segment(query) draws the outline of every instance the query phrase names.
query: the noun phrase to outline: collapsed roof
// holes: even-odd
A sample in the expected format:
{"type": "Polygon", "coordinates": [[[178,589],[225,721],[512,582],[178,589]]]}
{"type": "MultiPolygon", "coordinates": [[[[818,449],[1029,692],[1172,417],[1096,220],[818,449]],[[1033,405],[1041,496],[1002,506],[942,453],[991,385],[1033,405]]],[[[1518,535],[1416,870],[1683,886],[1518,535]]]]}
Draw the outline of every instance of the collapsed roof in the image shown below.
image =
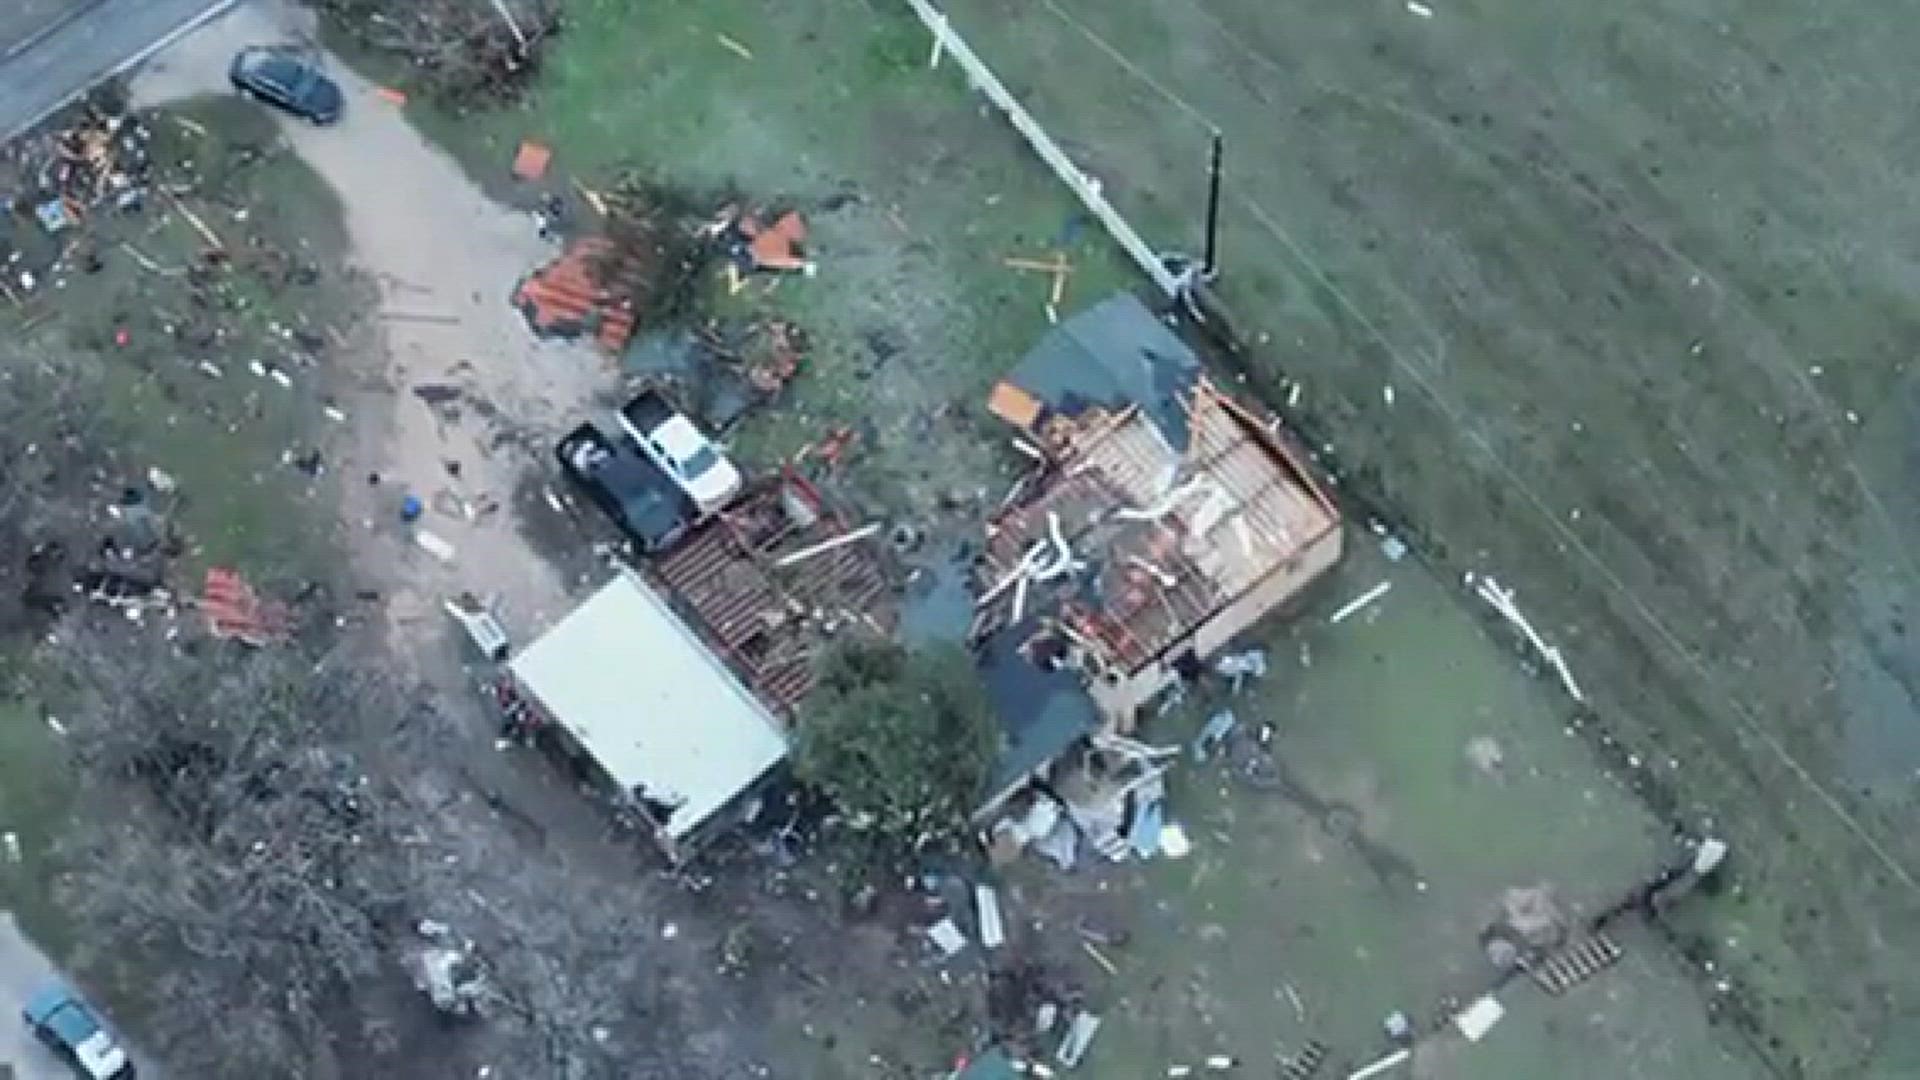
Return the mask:
{"type": "Polygon", "coordinates": [[[1255,611],[1242,612],[1233,629],[1242,629],[1331,562],[1339,551],[1339,511],[1278,436],[1278,418],[1264,419],[1211,385],[1191,350],[1136,299],[1123,294],[1060,324],[992,393],[989,407],[1036,438],[1046,460],[993,519],[975,577],[981,600],[974,633],[979,638],[1045,610],[1098,671],[1131,675],[1188,640],[1204,625],[1282,570],[1298,571],[1298,580],[1261,598],[1255,611]]]}

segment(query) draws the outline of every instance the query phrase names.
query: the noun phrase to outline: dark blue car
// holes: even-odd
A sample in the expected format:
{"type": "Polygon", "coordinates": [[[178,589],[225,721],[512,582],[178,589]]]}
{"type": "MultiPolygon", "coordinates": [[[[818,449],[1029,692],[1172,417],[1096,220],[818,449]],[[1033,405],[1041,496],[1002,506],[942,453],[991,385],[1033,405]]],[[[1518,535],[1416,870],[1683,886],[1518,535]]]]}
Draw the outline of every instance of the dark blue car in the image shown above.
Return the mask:
{"type": "Polygon", "coordinates": [[[266,47],[251,47],[238,52],[230,67],[230,81],[241,94],[259,99],[317,124],[331,124],[339,118],[343,105],[343,97],[338,85],[304,57],[286,50],[266,47]]]}
{"type": "Polygon", "coordinates": [[[136,1071],[126,1053],[89,1005],[67,986],[57,983],[44,987],[29,999],[22,1009],[23,1020],[38,1039],[71,1063],[87,1080],[132,1080],[136,1071]]]}

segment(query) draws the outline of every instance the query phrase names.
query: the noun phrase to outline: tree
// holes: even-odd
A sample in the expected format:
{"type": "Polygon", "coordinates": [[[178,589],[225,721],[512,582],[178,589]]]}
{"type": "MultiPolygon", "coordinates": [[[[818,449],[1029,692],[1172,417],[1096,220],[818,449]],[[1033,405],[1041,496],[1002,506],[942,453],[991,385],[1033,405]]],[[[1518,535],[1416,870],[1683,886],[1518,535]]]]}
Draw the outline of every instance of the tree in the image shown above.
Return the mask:
{"type": "Polygon", "coordinates": [[[418,881],[403,826],[407,810],[390,786],[370,776],[367,761],[409,714],[401,693],[375,668],[339,651],[314,658],[294,650],[249,652],[217,641],[181,651],[143,627],[112,634],[77,614],[62,627],[56,660],[69,685],[65,723],[75,760],[78,816],[64,846],[61,898],[87,945],[150,973],[153,1036],[175,1067],[192,1066],[196,1075],[325,1076],[339,1073],[332,1046],[343,1035],[357,1046],[380,1030],[384,994],[372,990],[390,984],[393,936],[406,932],[418,881]]]}
{"type": "Polygon", "coordinates": [[[822,663],[818,686],[802,710],[796,749],[796,775],[832,798],[857,828],[882,840],[897,852],[910,852],[962,833],[982,793],[999,746],[991,710],[969,657],[956,646],[913,652],[887,642],[859,641],[833,649],[822,663]]]}
{"type": "Polygon", "coordinates": [[[559,0],[318,0],[317,7],[332,26],[366,47],[400,56],[413,67],[415,86],[455,109],[511,103],[530,82],[547,39],[560,30],[559,0]]]}

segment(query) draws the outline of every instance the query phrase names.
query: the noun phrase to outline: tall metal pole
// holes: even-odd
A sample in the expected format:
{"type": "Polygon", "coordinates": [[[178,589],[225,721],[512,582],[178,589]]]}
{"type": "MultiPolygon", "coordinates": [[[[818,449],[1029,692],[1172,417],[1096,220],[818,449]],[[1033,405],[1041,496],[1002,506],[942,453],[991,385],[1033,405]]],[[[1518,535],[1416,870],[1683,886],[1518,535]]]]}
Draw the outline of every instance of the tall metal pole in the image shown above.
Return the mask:
{"type": "Polygon", "coordinates": [[[1206,212],[1204,256],[1201,272],[1202,280],[1212,281],[1217,274],[1218,229],[1222,174],[1223,137],[1216,129],[1212,135],[1208,198],[1206,212]]]}

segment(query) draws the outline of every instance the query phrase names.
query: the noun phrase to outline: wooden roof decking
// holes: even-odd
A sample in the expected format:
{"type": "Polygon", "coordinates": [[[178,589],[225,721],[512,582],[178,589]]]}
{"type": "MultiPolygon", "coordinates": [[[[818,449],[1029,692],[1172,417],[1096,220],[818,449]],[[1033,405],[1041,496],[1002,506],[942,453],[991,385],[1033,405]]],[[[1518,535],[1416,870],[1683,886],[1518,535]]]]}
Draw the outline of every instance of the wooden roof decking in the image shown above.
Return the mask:
{"type": "MultiPolygon", "coordinates": [[[[1175,451],[1154,424],[1137,409],[1088,414],[1053,444],[1059,459],[1052,473],[1026,500],[1006,510],[993,523],[977,581],[983,594],[1015,572],[1033,545],[1049,541],[1049,515],[1057,515],[1068,544],[1087,567],[1082,573],[1033,586],[1043,592],[1029,598],[1029,609],[1055,599],[1061,615],[1127,670],[1137,670],[1276,569],[1293,561],[1339,523],[1336,508],[1250,413],[1202,382],[1188,401],[1189,444],[1184,454],[1175,451]]],[[[1013,598],[1007,589],[976,624],[989,629],[1006,621],[1013,598]]]]}
{"type": "Polygon", "coordinates": [[[891,613],[871,611],[887,589],[887,577],[871,540],[847,544],[786,568],[776,566],[779,556],[846,531],[839,518],[824,512],[812,527],[800,528],[787,523],[779,511],[780,484],[774,484],[745,498],[739,506],[703,526],[652,563],[655,576],[690,613],[696,626],[771,709],[787,720],[814,685],[813,656],[817,628],[848,616],[868,619],[881,626],[891,621],[891,613]]]}

